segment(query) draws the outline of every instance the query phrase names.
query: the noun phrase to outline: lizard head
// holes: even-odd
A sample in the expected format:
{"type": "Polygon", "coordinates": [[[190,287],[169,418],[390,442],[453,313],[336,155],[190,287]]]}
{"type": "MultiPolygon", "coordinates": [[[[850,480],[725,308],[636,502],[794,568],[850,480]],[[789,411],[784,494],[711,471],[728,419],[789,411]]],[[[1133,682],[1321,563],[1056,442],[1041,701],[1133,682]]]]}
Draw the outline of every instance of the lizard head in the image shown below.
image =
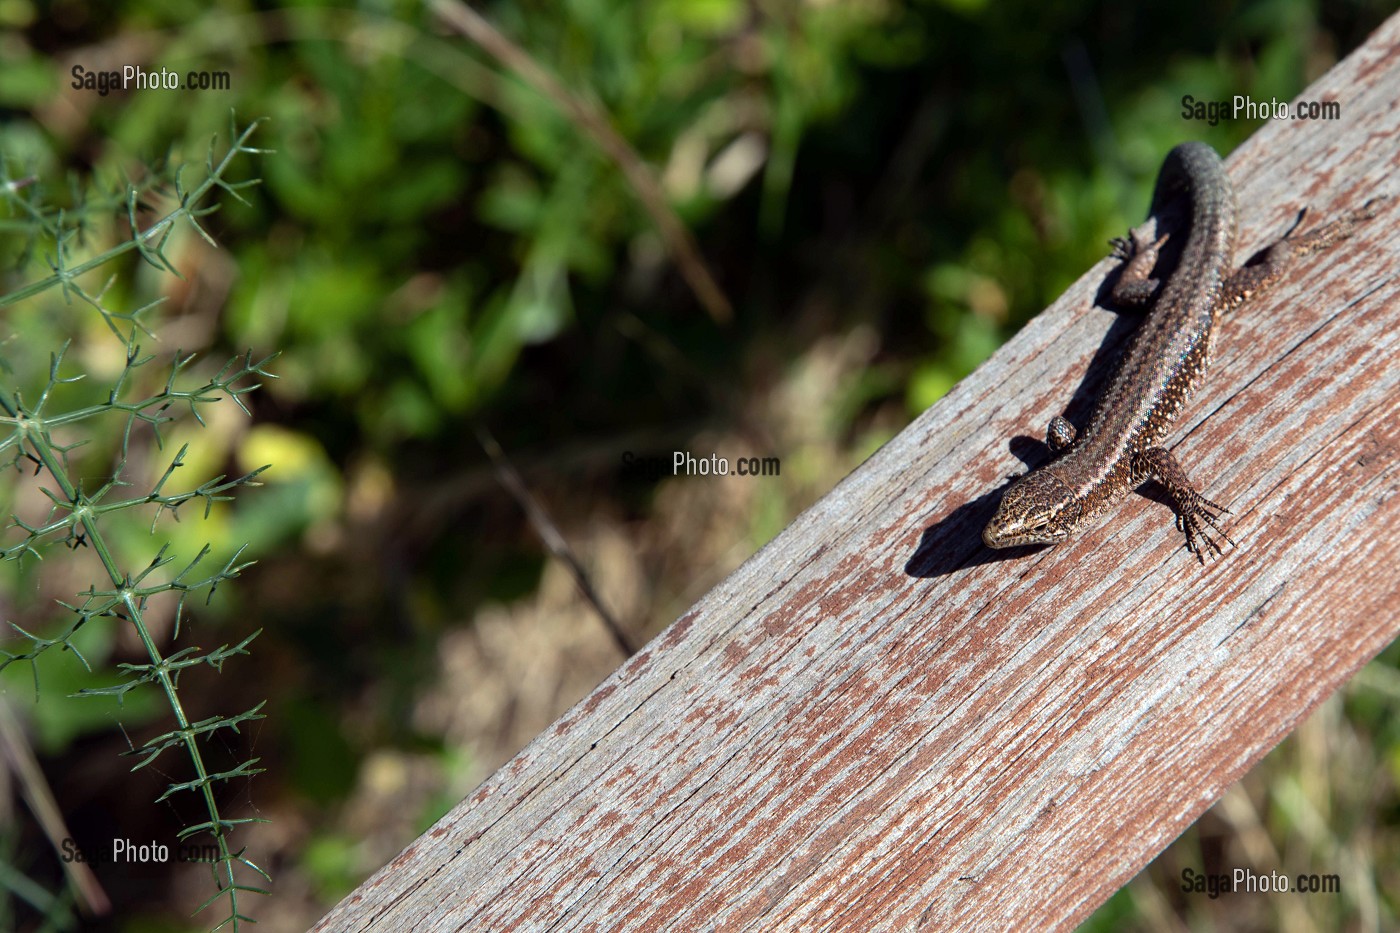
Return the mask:
{"type": "Polygon", "coordinates": [[[1024,476],[1007,489],[994,516],[983,531],[983,539],[988,547],[1001,548],[1031,544],[1052,544],[1064,539],[1076,528],[1081,514],[1081,503],[1072,490],[1050,471],[1042,469],[1024,476]]]}

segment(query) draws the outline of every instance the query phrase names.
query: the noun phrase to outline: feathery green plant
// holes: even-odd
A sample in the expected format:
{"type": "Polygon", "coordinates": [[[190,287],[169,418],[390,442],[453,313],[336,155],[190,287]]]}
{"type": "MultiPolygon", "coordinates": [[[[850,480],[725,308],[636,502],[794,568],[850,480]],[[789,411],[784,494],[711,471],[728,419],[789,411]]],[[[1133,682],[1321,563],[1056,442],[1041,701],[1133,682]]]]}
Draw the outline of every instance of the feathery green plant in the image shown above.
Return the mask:
{"type": "Polygon", "coordinates": [[[214,503],[231,499],[238,488],[252,486],[266,466],[232,479],[220,476],[172,492],[174,474],[184,466],[189,444],[183,445],[154,483],[141,484],[127,474],[134,447],[152,440],[163,450],[162,428],[188,414],[204,425],[204,409],[226,398],[250,415],[243,397],[257,388],[272,357],[254,361],[251,353],[231,360],[212,377],[190,378],[193,356],[175,352],[163,382],[146,378],[155,356],[142,354],[138,338],[152,333],[141,319],[158,301],[129,312],[117,312],[105,302],[112,278],[95,292],[82,283],[87,274],[133,250],[153,268],[180,275],[164,251],[174,230],[184,223],[214,244],[198,220],[219,208],[210,196],[221,190],[243,202],[238,191],[258,181],[230,182],[226,175],[235,156],[264,152],[247,144],[258,122],[240,131],[233,125],[232,145],[216,164],[212,142],[202,182],[187,189],[178,170],[174,177],[174,209],[144,229],[137,221],[143,191],[129,184],[124,199],[131,235],[118,245],[78,262],[72,257],[90,207],[75,212],[49,209],[32,179],[0,176],[0,195],[27,236],[22,262],[42,243],[52,243],[51,275],[0,297],[0,309],[58,287],[70,305],[74,298],[96,310],[125,348],[125,364],[108,389],[91,404],[64,407],[59,403],[83,374],[65,375],[67,343],[51,354],[47,378],[31,402],[20,389],[0,392],[0,464],[49,481],[38,490],[49,500],[44,517],[27,520],[16,513],[0,544],[0,556],[7,560],[42,559],[41,549],[58,541],[71,549],[91,547],[106,579],[91,585],[72,602],[58,601],[68,616],[55,635],[43,636],[10,622],[24,650],[0,650],[0,671],[16,662],[30,662],[39,690],[37,658],[54,647],[71,652],[86,669],[92,669],[73,637],[93,620],[112,619],[132,626],[147,653],[148,663],[117,665],[127,679],[108,687],[82,689],[74,696],[122,698],[144,684],[160,688],[178,726],[127,752],[138,759],[132,771],[149,766],[165,751],[183,747],[193,766],[194,779],[169,785],[156,802],[187,792],[200,798],[207,818],[178,832],[179,841],[211,835],[218,854],[209,860],[217,890],[196,912],[227,898],[228,914],[214,929],[249,922],[238,906],[240,894],[269,892],[243,880],[245,868],[268,882],[269,875],[229,841],[234,829],[257,818],[231,819],[221,813],[215,786],[260,772],[257,757],[220,772],[206,765],[206,745],[221,729],[239,733],[242,725],[262,718],[262,703],[240,714],[190,721],[179,694],[179,678],[188,669],[207,665],[219,671],[229,659],[246,653],[257,632],[237,643],[206,651],[190,645],[167,654],[147,623],[153,599],[174,599],[173,641],[178,640],[188,597],[202,593],[208,602],[219,585],[246,569],[242,547],[215,569],[208,569],[209,544],[179,567],[167,541],[144,566],[121,560],[108,523],[119,513],[149,509],[152,536],[159,518],[168,512],[178,520],[182,505],[202,502],[206,519],[214,503]],[[113,463],[100,487],[89,490],[70,455],[98,432],[98,422],[115,418],[119,431],[113,463]]]}

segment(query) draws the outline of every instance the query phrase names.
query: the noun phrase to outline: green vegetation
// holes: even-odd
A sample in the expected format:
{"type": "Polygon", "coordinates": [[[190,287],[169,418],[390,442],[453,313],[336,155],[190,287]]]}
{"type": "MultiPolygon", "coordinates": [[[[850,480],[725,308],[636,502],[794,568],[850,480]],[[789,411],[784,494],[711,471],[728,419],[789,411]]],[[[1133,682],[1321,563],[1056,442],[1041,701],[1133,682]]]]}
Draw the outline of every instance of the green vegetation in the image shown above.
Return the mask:
{"type": "MultiPolygon", "coordinates": [[[[266,892],[242,879],[244,869],[268,881],[266,873],[230,842],[235,830],[257,819],[226,817],[215,796],[219,786],[257,774],[256,757],[217,771],[209,765],[208,742],[223,729],[237,734],[249,723],[262,719],[262,703],[240,714],[194,720],[186,711],[179,685],[185,670],[201,667],[219,669],[246,650],[257,633],[207,652],[193,645],[167,652],[165,634],[156,630],[157,604],[173,615],[169,641],[178,641],[190,596],[212,598],[216,589],[248,567],[240,548],[212,572],[205,562],[212,549],[207,543],[177,571],[168,539],[148,559],[133,557],[130,515],[149,513],[151,536],[164,515],[178,519],[182,505],[202,504],[204,517],[241,487],[252,485],[262,467],[230,480],[221,475],[175,492],[174,473],[187,466],[188,443],[180,449],[151,483],[144,481],[142,463],[163,446],[163,433],[185,412],[204,425],[204,409],[226,397],[248,414],[243,397],[259,387],[248,380],[269,375],[262,362],[231,360],[204,382],[189,376],[194,357],[176,353],[164,378],[146,376],[155,355],[142,355],[139,339],[155,337],[143,319],[158,301],[126,313],[107,303],[112,277],[95,293],[87,284],[91,274],[133,252],[155,269],[179,275],[167,252],[177,231],[191,228],[213,243],[199,224],[218,208],[206,198],[219,189],[234,197],[255,182],[232,183],[226,174],[235,156],[259,152],[247,144],[254,127],[238,132],[217,165],[211,150],[202,182],[188,190],[178,170],[171,181],[173,210],[145,226],[138,206],[157,192],[128,186],[124,195],[130,234],[115,245],[80,261],[80,232],[103,219],[84,203],[72,211],[50,208],[36,179],[0,177],[0,187],[25,239],[20,266],[45,247],[52,274],[0,296],[0,308],[15,306],[52,290],[96,313],[124,350],[124,362],[108,386],[84,393],[84,375],[64,359],[69,343],[50,355],[47,376],[34,396],[0,389],[0,423],[9,427],[0,449],[15,474],[32,471],[48,507],[37,512],[29,500],[36,498],[23,482],[14,483],[10,533],[0,546],[0,559],[39,562],[54,543],[95,552],[102,579],[78,593],[77,602],[58,600],[68,619],[43,636],[9,622],[24,650],[0,650],[0,673],[28,664],[36,699],[41,696],[40,662],[53,649],[73,654],[88,674],[96,673],[90,658],[109,663],[119,626],[129,625],[145,650],[145,663],[116,662],[121,682],[78,687],[72,697],[113,699],[121,706],[129,693],[149,684],[163,695],[178,726],[131,748],[136,770],[150,766],[168,750],[183,749],[194,769],[192,779],[171,783],[154,803],[189,792],[202,800],[204,818],[177,831],[179,842],[214,840],[206,859],[213,874],[214,892],[200,909],[222,901],[227,917],[216,926],[238,928],[247,918],[239,908],[241,894],[266,892]],[[132,497],[121,493],[131,486],[145,490],[132,497]],[[91,482],[94,466],[105,479],[91,482]]],[[[43,890],[11,863],[5,870],[10,889],[62,927],[71,923],[67,904],[32,893],[43,890]]],[[[57,855],[92,844],[55,836],[62,818],[46,831],[57,855]]],[[[17,336],[14,352],[30,362],[43,351],[17,336]]],[[[37,815],[40,790],[31,783],[26,793],[37,815]]],[[[152,709],[144,704],[137,715],[146,720],[152,709]]],[[[56,723],[72,722],[72,715],[57,714],[56,723]]]]}

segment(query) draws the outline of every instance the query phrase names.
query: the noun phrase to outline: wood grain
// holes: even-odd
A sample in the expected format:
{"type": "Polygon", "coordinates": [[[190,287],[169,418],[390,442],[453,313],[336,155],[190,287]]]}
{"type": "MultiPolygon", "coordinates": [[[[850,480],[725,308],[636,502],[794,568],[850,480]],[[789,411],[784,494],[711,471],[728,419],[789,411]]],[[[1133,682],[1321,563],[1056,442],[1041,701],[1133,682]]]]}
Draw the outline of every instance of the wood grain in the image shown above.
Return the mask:
{"type": "MultiPolygon", "coordinates": [[[[1165,503],[1135,495],[1102,527],[1053,549],[990,552],[978,537],[1010,475],[1046,458],[1035,439],[1065,406],[1080,420],[1133,323],[1091,304],[1111,264],[1103,261],[968,379],[901,433],[323,919],[316,930],[884,930],[1070,928],[1140,870],[1269,749],[1398,633],[1400,455],[1400,203],[1395,199],[1356,237],[1295,267],[1273,291],[1224,323],[1211,372],[1168,442],[1206,494],[1234,509],[1227,528],[1239,546],[1204,568],[1187,554],[1165,503]]],[[[1244,256],[1279,236],[1305,205],[1314,224],[1400,186],[1400,18],[1394,18],[1300,99],[1342,101],[1341,122],[1268,124],[1227,161],[1242,204],[1244,256]]]]}

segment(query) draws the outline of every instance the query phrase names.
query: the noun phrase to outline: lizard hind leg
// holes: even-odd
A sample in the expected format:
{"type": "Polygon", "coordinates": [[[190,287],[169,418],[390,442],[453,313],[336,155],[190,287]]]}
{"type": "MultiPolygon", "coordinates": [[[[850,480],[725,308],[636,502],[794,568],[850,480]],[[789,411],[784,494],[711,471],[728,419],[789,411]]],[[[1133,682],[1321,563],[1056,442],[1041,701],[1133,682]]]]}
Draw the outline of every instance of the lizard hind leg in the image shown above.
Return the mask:
{"type": "Polygon", "coordinates": [[[1225,280],[1222,291],[1222,310],[1233,309],[1277,280],[1292,262],[1325,249],[1351,236],[1362,223],[1376,216],[1390,196],[1384,195],[1370,199],[1361,207],[1304,234],[1297,234],[1307,214],[1306,208],[1300,212],[1293,225],[1284,235],[1261,251],[1248,263],[1236,271],[1225,280]]]}
{"type": "Polygon", "coordinates": [[[1202,565],[1207,551],[1216,556],[1223,554],[1220,545],[1209,533],[1207,526],[1215,531],[1231,546],[1237,546],[1218,522],[1222,514],[1230,514],[1229,510],[1205,497],[1193,486],[1175,457],[1165,448],[1155,447],[1138,454],[1135,474],[1143,479],[1153,478],[1163,485],[1176,505],[1177,525],[1186,535],[1188,551],[1195,554],[1202,565]]]}
{"type": "Polygon", "coordinates": [[[1146,308],[1161,289],[1161,281],[1153,276],[1160,251],[1167,242],[1169,235],[1164,235],[1154,241],[1148,241],[1139,235],[1138,230],[1130,230],[1128,236],[1111,240],[1112,256],[1121,261],[1118,277],[1110,293],[1113,302],[1123,308],[1146,308]]]}

